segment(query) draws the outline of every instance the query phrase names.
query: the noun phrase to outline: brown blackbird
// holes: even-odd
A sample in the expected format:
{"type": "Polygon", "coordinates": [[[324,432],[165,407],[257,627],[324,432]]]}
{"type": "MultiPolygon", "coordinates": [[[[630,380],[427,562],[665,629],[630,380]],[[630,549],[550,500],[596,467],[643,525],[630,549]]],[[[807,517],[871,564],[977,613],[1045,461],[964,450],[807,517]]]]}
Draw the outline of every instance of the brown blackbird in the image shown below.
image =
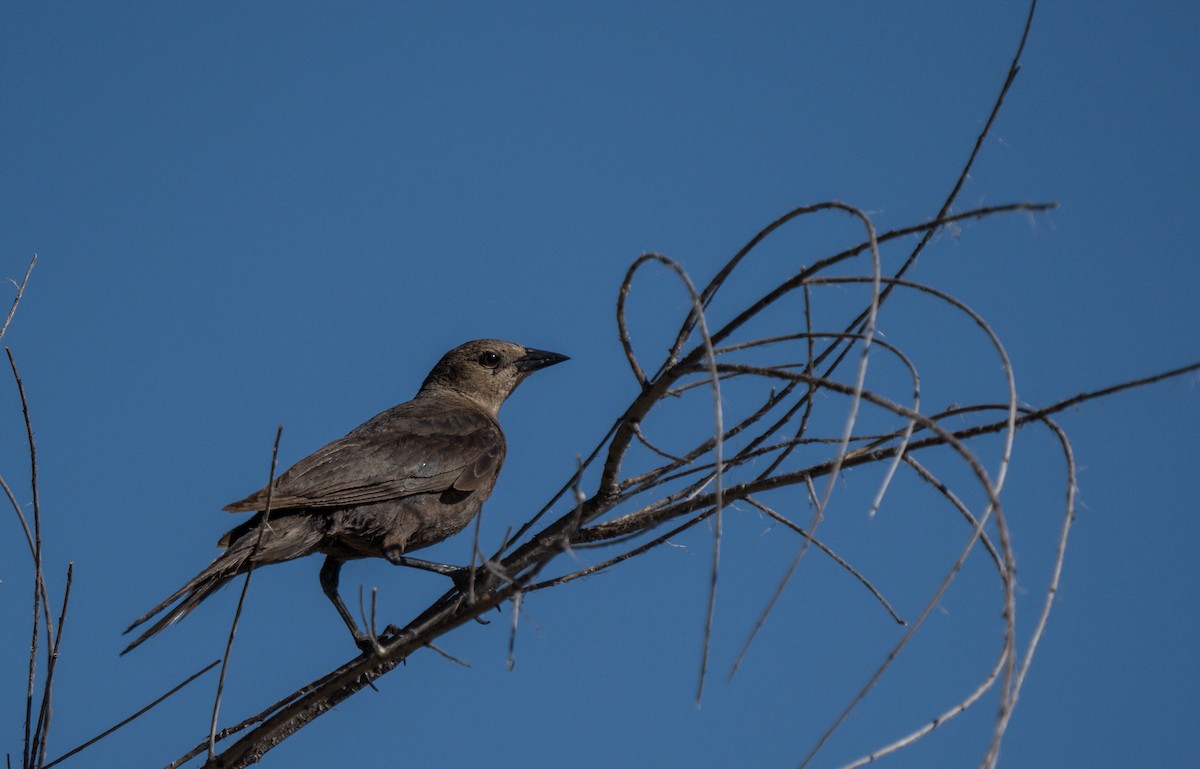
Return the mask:
{"type": "Polygon", "coordinates": [[[233,513],[254,512],[254,516],[227,532],[218,543],[226,548],[209,566],[124,631],[128,633],[166,609],[166,613],[122,651],[122,655],[181,618],[234,577],[250,569],[315,553],[325,554],[319,582],[362,649],[371,642],[358,627],[338,594],[339,571],[344,560],[380,556],[396,563],[451,573],[453,568],[409,558],[405,554],[437,543],[463,529],[476,515],[493,489],[507,449],[497,417],[501,404],[530,373],[568,359],[563,355],[529,348],[502,340],[488,339],[469,342],[446,353],[428,375],[414,399],[379,414],[344,437],[307,456],[277,478],[271,488],[270,513],[263,524],[268,492],[265,488],[224,508],[233,513]]]}

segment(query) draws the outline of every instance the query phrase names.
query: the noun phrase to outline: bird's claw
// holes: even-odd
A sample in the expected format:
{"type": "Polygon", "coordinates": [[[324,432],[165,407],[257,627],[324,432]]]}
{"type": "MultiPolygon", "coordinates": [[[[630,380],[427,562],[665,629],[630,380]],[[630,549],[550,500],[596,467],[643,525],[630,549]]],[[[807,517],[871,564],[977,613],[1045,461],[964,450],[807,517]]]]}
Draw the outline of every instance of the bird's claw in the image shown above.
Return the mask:
{"type": "Polygon", "coordinates": [[[376,654],[382,653],[382,646],[379,642],[378,638],[362,632],[355,632],[353,635],[354,643],[365,656],[376,654]]]}
{"type": "Polygon", "coordinates": [[[384,647],[392,641],[400,632],[399,628],[390,624],[378,634],[372,634],[354,630],[353,637],[356,645],[364,655],[373,655],[382,656],[385,651],[384,647]]]}
{"type": "Polygon", "coordinates": [[[451,579],[456,589],[465,595],[469,594],[469,592],[474,585],[478,585],[481,583],[479,570],[468,567],[458,567],[458,568],[442,573],[446,576],[451,579]]]}

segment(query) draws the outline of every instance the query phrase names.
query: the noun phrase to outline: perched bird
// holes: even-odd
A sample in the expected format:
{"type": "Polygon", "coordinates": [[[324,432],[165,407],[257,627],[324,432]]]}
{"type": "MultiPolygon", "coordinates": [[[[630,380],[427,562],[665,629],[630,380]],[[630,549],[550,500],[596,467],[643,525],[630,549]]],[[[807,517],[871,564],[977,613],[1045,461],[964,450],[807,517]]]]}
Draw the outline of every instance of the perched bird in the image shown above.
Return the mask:
{"type": "Polygon", "coordinates": [[[394,563],[450,571],[404,555],[444,540],[463,529],[477,513],[493,489],[507,449],[497,418],[501,404],[530,373],[569,359],[562,355],[493,339],[471,341],[447,352],[434,367],[413,399],[377,415],[345,436],[307,456],[278,477],[270,487],[270,510],[264,525],[268,496],[267,487],[223,508],[233,513],[254,512],[253,516],[226,533],[218,543],[226,548],[209,566],[124,631],[128,633],[164,610],[168,611],[123,651],[122,655],[181,618],[234,577],[254,567],[285,561],[314,553],[325,554],[319,583],[362,649],[371,642],[358,627],[338,594],[339,573],[344,560],[380,556],[394,563]]]}

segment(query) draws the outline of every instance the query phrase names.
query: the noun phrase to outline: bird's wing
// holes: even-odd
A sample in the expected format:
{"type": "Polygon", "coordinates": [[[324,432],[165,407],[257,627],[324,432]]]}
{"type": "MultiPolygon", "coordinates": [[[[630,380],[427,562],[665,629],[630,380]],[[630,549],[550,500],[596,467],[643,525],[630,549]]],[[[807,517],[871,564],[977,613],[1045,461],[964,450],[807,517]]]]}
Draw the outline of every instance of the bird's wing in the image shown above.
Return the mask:
{"type": "MultiPolygon", "coordinates": [[[[319,508],[343,507],[390,500],[419,493],[438,493],[452,488],[467,492],[488,484],[498,471],[505,454],[504,438],[495,420],[477,409],[447,408],[413,400],[375,417],[346,436],[322,448],[297,463],[274,482],[271,498],[272,509],[319,508]]],[[[264,510],[268,491],[264,489],[224,508],[232,513],[264,510]]]]}

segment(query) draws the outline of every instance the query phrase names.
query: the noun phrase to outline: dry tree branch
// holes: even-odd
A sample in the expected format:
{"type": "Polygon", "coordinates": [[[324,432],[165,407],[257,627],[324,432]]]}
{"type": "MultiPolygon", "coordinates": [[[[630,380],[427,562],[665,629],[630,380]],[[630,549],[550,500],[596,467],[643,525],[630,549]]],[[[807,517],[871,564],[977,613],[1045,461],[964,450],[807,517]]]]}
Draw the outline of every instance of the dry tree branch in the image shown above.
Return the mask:
{"type": "Polygon", "coordinates": [[[921,727],[899,739],[839,768],[840,769],[853,769],[873,762],[914,743],[931,732],[967,710],[989,691],[999,677],[1005,664],[1003,652],[998,658],[986,677],[967,697],[946,711],[928,721],[921,727]]]}
{"type": "MultiPolygon", "coordinates": [[[[29,548],[34,572],[30,646],[23,725],[22,768],[29,769],[44,762],[45,750],[51,712],[50,708],[53,674],[58,653],[57,633],[50,616],[50,601],[45,581],[43,565],[37,452],[25,389],[10,348],[5,347],[21,404],[28,450],[33,513],[32,531],[16,497],[4,479],[0,477],[0,483],[16,514],[29,548]],[[38,658],[42,626],[46,632],[47,670],[43,684],[36,723],[33,718],[38,658]]],[[[17,285],[12,304],[0,330],[0,339],[5,335],[21,301],[37,260],[36,253],[32,258],[21,283],[17,285]]],[[[69,566],[59,629],[64,621],[70,589],[72,570],[69,566]]]]}
{"type": "MultiPolygon", "coordinates": [[[[1065,560],[1067,537],[1074,518],[1074,505],[1077,469],[1071,444],[1062,428],[1048,417],[1026,409],[1025,417],[1044,423],[1059,441],[1066,463],[1067,481],[1064,519],[1056,550],[1051,579],[1047,589],[1047,595],[1010,693],[1010,706],[998,717],[991,741],[983,765],[993,764],[998,756],[999,746],[1021,686],[1031,664],[1033,655],[1047,622],[1057,590],[1065,560]]],[[[914,731],[850,763],[844,765],[839,769],[856,769],[909,745],[965,711],[993,686],[1006,664],[1006,656],[1002,653],[984,680],[960,702],[914,731]]],[[[969,515],[957,499],[951,499],[955,506],[969,515]]],[[[994,557],[996,551],[988,550],[994,557]]]]}
{"type": "MultiPolygon", "coordinates": [[[[513,550],[496,554],[500,569],[511,578],[506,582],[487,572],[481,573],[473,604],[451,590],[401,630],[381,638],[382,653],[353,660],[327,676],[321,684],[284,699],[260,725],[210,761],[208,765],[243,766],[253,762],[281,740],[403,661],[408,655],[455,628],[522,593],[562,584],[589,570],[537,582],[533,578],[565,549],[564,543],[574,546],[615,541],[624,536],[647,534],[668,521],[685,518],[675,531],[682,531],[712,517],[720,506],[765,492],[836,475],[840,467],[900,457],[906,452],[895,444],[865,452],[850,447],[862,439],[854,433],[854,420],[848,419],[834,444],[839,447],[834,459],[733,484],[723,484],[719,493],[711,487],[717,475],[749,462],[787,424],[788,418],[762,419],[780,408],[795,414],[812,408],[791,403],[785,393],[804,392],[806,403],[817,390],[842,395],[901,417],[905,425],[893,434],[902,437],[911,431],[934,432],[938,443],[956,444],[958,438],[925,416],[866,389],[862,364],[851,385],[813,375],[811,362],[759,366],[721,362],[730,355],[769,353],[776,346],[799,339],[811,350],[811,340],[829,332],[775,335],[780,341],[733,339],[733,333],[755,315],[742,312],[687,352],[673,349],[653,377],[644,378],[641,392],[590,457],[607,456],[598,485],[590,497],[535,534],[517,540],[513,550]],[[711,382],[727,374],[780,382],[783,388],[770,394],[756,411],[686,451],[664,450],[663,464],[648,473],[640,469],[628,478],[621,477],[621,467],[647,416],[670,392],[700,374],[711,382]],[[748,444],[714,462],[681,488],[665,489],[678,478],[670,473],[693,471],[699,459],[712,456],[718,441],[748,438],[748,444]],[[601,524],[597,519],[648,494],[664,490],[666,495],[601,524]]],[[[793,291],[809,292],[819,272],[807,267],[799,281],[794,275],[754,304],[758,313],[793,291]]],[[[801,431],[778,442],[777,454],[791,451],[813,437],[801,431]]],[[[607,567],[654,547],[652,543],[606,562],[607,567]]],[[[871,247],[870,239],[865,248],[851,249],[824,265],[840,262],[871,247]]],[[[564,492],[579,483],[588,460],[563,487],[564,492]]],[[[828,204],[811,210],[848,210],[840,204],[828,204]]],[[[873,268],[875,286],[891,285],[873,268]]],[[[630,344],[631,367],[640,368],[630,344]]],[[[1020,205],[991,210],[1022,210],[1020,205]]],[[[976,465],[981,479],[988,475],[976,465]]],[[[876,250],[871,263],[880,263],[876,250]]],[[[938,221],[921,227],[939,227],[938,221]]]]}
{"type": "MultiPolygon", "coordinates": [[[[826,549],[809,534],[805,534],[806,540],[779,580],[773,593],[735,658],[728,675],[731,680],[745,658],[756,635],[763,627],[774,606],[781,596],[805,553],[808,543],[817,544],[820,549],[826,549]]],[[[916,424],[913,420],[908,420],[899,435],[900,439],[897,452],[891,461],[868,515],[873,516],[882,502],[882,498],[909,441],[916,424]]],[[[892,353],[903,363],[911,378],[913,389],[913,397],[911,409],[914,413],[918,411],[920,400],[920,377],[912,361],[894,346],[877,339],[876,344],[892,353]]],[[[859,579],[888,609],[900,624],[905,624],[867,581],[859,579]]],[[[815,382],[810,382],[809,389],[805,394],[806,406],[811,407],[812,395],[815,391],[815,382]]],[[[836,561],[857,577],[859,572],[835,556],[836,561]]],[[[858,335],[836,334],[830,336],[839,340],[858,335]]],[[[820,502],[816,501],[815,494],[809,494],[814,500],[814,509],[822,509],[820,502]]],[[[776,460],[768,470],[768,474],[778,467],[780,460],[776,460]]],[[[845,462],[844,447],[838,451],[842,454],[840,462],[845,462]]],[[[805,375],[811,377],[811,365],[805,369],[805,375]]],[[[838,474],[835,470],[830,472],[830,480],[838,474]]],[[[758,506],[752,497],[748,501],[758,506]]],[[[894,433],[888,439],[896,437],[894,433]]],[[[771,511],[773,517],[778,515],[771,511]]]]}
{"type": "Polygon", "coordinates": [[[931,222],[878,234],[863,212],[836,201],[801,207],[785,213],[752,237],[698,293],[677,263],[655,253],[642,256],[629,267],[617,298],[618,337],[639,392],[560,491],[489,558],[472,588],[471,600],[451,589],[401,628],[384,634],[375,653],[359,656],[221,736],[258,724],[205,766],[240,767],[253,763],[278,743],[403,662],[410,654],[504,602],[514,603],[514,624],[525,596],[614,566],[653,549],[712,517],[716,523],[701,677],[702,686],[715,605],[721,511],[741,500],[797,531],[804,539],[780,586],[782,591],[826,512],[840,472],[883,462],[883,478],[867,512],[877,512],[902,470],[935,490],[969,526],[968,537],[915,620],[804,760],[807,765],[851,711],[868,695],[944,595],[974,549],[984,549],[1002,587],[1004,634],[998,657],[975,688],[938,719],[852,765],[858,766],[910,743],[976,703],[1002,679],[994,733],[982,766],[991,767],[1049,613],[1061,570],[1073,504],[1074,466],[1066,436],[1048,418],[1052,413],[1094,398],[1200,368],[1200,363],[1069,399],[1041,409],[1018,409],[1012,367],[995,335],[979,315],[942,292],[903,279],[936,232],[949,224],[1014,211],[1046,211],[1054,204],[1021,203],[950,213],[1018,72],[1037,3],[1031,2],[1021,38],[1006,78],[955,184],[931,222]],[[909,291],[954,308],[985,332],[1002,361],[1006,397],[1004,403],[971,405],[931,415],[920,412],[918,370],[901,351],[914,385],[910,407],[868,386],[867,371],[873,349],[888,349],[875,336],[876,320],[886,300],[896,291],[909,291]],[[1049,591],[1023,656],[1017,650],[1015,573],[1010,529],[1000,501],[1017,429],[1036,421],[1047,423],[1063,443],[1068,469],[1067,511],[1049,591]],[[746,258],[767,239],[800,217],[838,210],[859,218],[867,232],[866,240],[790,274],[757,299],[734,308],[719,308],[716,300],[746,258]],[[650,260],[674,270],[690,291],[691,306],[663,360],[652,370],[639,361],[625,314],[636,274],[650,260]],[[647,427],[668,405],[705,386],[713,389],[714,430],[695,444],[678,447],[653,436],[647,427]],[[870,285],[869,299],[851,320],[831,327],[813,314],[812,291],[858,283],[870,285]],[[915,454],[943,446],[983,493],[982,510],[975,511],[915,454]],[[748,325],[795,295],[802,301],[803,329],[746,338],[748,325]],[[805,490],[813,510],[813,524],[802,528],[759,498],[786,489],[805,490]],[[560,556],[587,547],[623,550],[591,565],[540,578],[560,556]],[[533,527],[599,463],[594,490],[538,531],[533,527]],[[890,277],[882,276],[881,246],[915,233],[920,241],[890,277]],[[1004,433],[998,466],[991,473],[966,442],[997,432],[1004,433]],[[839,431],[820,432],[816,395],[845,404],[839,431]],[[723,397],[731,388],[760,384],[771,389],[748,414],[731,414],[744,400],[723,397]],[[829,270],[869,252],[872,265],[859,277],[830,276],[829,270]],[[950,431],[946,421],[999,410],[1004,417],[950,431]],[[834,376],[855,349],[861,357],[849,382],[834,376]],[[832,456],[806,456],[806,450],[832,445],[832,456]],[[732,317],[721,326],[708,323],[718,309],[732,317]],[[802,361],[787,345],[803,344],[802,361]]]}
{"type": "Polygon", "coordinates": [[[994,767],[998,760],[1001,741],[1010,720],[1026,675],[1032,663],[1032,659],[1047,624],[1061,578],[1069,533],[1074,519],[1074,506],[1077,489],[1077,468],[1071,443],[1062,428],[1052,420],[1043,416],[1039,418],[1054,434],[1060,443],[1066,463],[1067,481],[1065,494],[1063,522],[1057,545],[1051,577],[1043,604],[1021,664],[1015,667],[1014,674],[1009,681],[1006,696],[1007,707],[997,718],[991,743],[982,764],[986,767],[994,767]]]}
{"type": "MultiPolygon", "coordinates": [[[[1062,408],[1139,384],[1129,383],[1014,416],[1012,396],[1004,403],[952,409],[929,417],[856,384],[814,375],[810,363],[757,364],[723,362],[728,355],[769,352],[777,345],[803,339],[806,344],[830,331],[734,341],[719,347],[698,346],[644,381],[644,388],[591,457],[599,457],[606,447],[609,459],[592,494],[536,533],[516,538],[510,552],[502,548],[495,558],[507,581],[490,570],[481,571],[474,604],[451,590],[400,630],[380,637],[381,652],[351,660],[327,676],[283,699],[248,722],[218,734],[220,740],[255,722],[261,724],[207,764],[211,766],[244,766],[254,762],[282,740],[404,661],[411,653],[495,607],[529,593],[560,585],[642,554],[714,515],[719,500],[711,485],[718,467],[725,473],[753,459],[831,440],[840,455],[788,469],[778,464],[775,472],[723,485],[720,501],[724,506],[762,494],[835,476],[837,470],[906,458],[936,446],[951,446],[979,480],[989,505],[982,515],[967,518],[972,534],[958,561],[985,537],[989,521],[1000,514],[997,483],[962,442],[992,432],[1008,432],[1062,408]],[[629,458],[628,448],[642,444],[638,434],[646,417],[676,389],[698,375],[711,379],[714,369],[724,382],[733,377],[780,382],[760,407],[722,434],[727,441],[735,430],[748,442],[723,457],[721,464],[700,462],[712,456],[713,435],[683,452],[668,447],[649,452],[660,464],[651,471],[631,466],[628,478],[611,467],[629,458]],[[814,392],[845,396],[901,419],[892,430],[823,437],[801,432],[773,442],[785,423],[777,420],[751,435],[777,408],[798,413],[795,403],[780,394],[800,391],[809,403],[814,392]],[[598,564],[536,581],[535,577],[563,552],[586,545],[609,546],[649,534],[650,540],[598,564]],[[950,431],[942,426],[949,417],[959,418],[986,409],[1002,410],[1003,419],[950,431]],[[653,500],[636,503],[650,492],[662,493],[653,500]],[[664,534],[658,530],[674,520],[674,529],[664,534]],[[615,517],[608,515],[633,504],[634,508],[615,517]],[[689,472],[697,477],[679,486],[689,472]],[[612,447],[619,438],[625,447],[612,447]]],[[[1002,670],[1014,670],[1006,685],[1009,712],[1027,665],[1014,669],[1013,634],[1008,630],[999,660],[975,693],[958,706],[964,709],[988,691],[1002,670]]],[[[1011,601],[1011,558],[1003,525],[1000,546],[986,545],[1005,585],[1005,602],[1011,601]]],[[[949,300],[937,291],[906,281],[884,279],[878,285],[914,291],[940,301],[949,300]]],[[[794,285],[809,290],[834,282],[810,272],[808,281],[794,285]]],[[[578,488],[590,461],[584,461],[563,489],[578,488]]],[[[957,308],[974,322],[976,317],[963,305],[957,308]]],[[[1009,452],[1006,447],[998,476],[1002,476],[1009,452]]],[[[1199,364],[1170,372],[1176,375],[1198,368],[1199,364]]]]}
{"type": "MultiPolygon", "coordinates": [[[[263,723],[263,730],[254,732],[226,750],[219,758],[227,766],[245,766],[254,762],[272,747],[313,719],[392,669],[422,645],[419,637],[433,638],[449,631],[499,604],[504,599],[503,592],[481,595],[481,603],[466,613],[443,601],[427,610],[386,648],[386,657],[357,658],[277,702],[256,716],[218,735],[219,740],[230,736],[255,723],[263,723]]],[[[1019,426],[1096,398],[1200,370],[1198,363],[1142,379],[1076,395],[1039,410],[1029,410],[1018,419],[1019,426]]],[[[961,441],[1004,429],[1008,420],[1000,420],[955,431],[953,435],[961,441]]],[[[846,464],[857,466],[895,455],[895,448],[885,447],[848,457],[846,464]]],[[[941,445],[944,441],[939,435],[913,443],[909,448],[910,452],[941,445]]],[[[943,415],[958,415],[974,409],[1007,409],[1007,403],[952,410],[943,415]]],[[[769,479],[758,483],[754,491],[778,488],[781,482],[769,479]]],[[[203,750],[203,745],[170,765],[176,768],[203,750]]],[[[542,584],[534,583],[525,588],[525,592],[562,583],[555,581],[542,584]]],[[[977,699],[991,685],[986,680],[978,694],[968,699],[962,709],[977,699]]],[[[819,475],[820,468],[816,467],[800,475],[819,475]]],[[[580,537],[587,540],[589,529],[581,529],[580,537]]],[[[676,531],[662,537],[664,541],[676,531]]]]}
{"type": "MultiPolygon", "coordinates": [[[[133,715],[52,761],[46,761],[53,707],[53,689],[73,582],[73,562],[68,563],[60,611],[56,623],[51,621],[49,595],[44,575],[41,530],[41,513],[37,451],[26,391],[11,349],[5,347],[21,405],[29,459],[33,517],[32,530],[16,496],[6,481],[0,476],[0,484],[16,515],[28,547],[34,572],[31,641],[25,709],[22,769],[46,769],[78,753],[136,719],[210,669],[216,662],[189,678],[133,715]],[[37,680],[37,659],[42,642],[46,645],[47,660],[35,720],[34,715],[34,698],[37,680]]],[[[34,255],[16,292],[12,305],[0,329],[0,339],[7,332],[27,287],[38,258],[34,255]]]]}
{"type": "MultiPolygon", "coordinates": [[[[53,687],[73,582],[73,562],[68,564],[60,610],[56,624],[51,617],[51,603],[44,571],[38,456],[27,394],[11,348],[6,346],[5,350],[20,401],[29,461],[29,477],[33,524],[31,528],[17,497],[4,479],[0,476],[0,484],[16,515],[29,549],[33,571],[31,631],[23,726],[22,768],[29,769],[45,766],[53,708],[53,687]],[[35,713],[35,692],[37,688],[37,658],[44,642],[46,655],[46,664],[35,713]]],[[[0,328],[0,338],[4,338],[22,300],[37,261],[36,253],[32,258],[20,283],[13,282],[16,290],[11,306],[0,328]]]]}
{"type": "MultiPolygon", "coordinates": [[[[628,293],[628,288],[639,266],[651,260],[658,261],[674,271],[686,288],[692,301],[692,313],[697,318],[713,395],[713,428],[712,449],[714,456],[714,472],[712,477],[715,491],[713,545],[709,586],[699,674],[696,693],[696,701],[701,702],[707,670],[716,599],[722,532],[722,496],[724,424],[721,400],[720,378],[716,366],[716,355],[703,311],[703,300],[696,290],[690,278],[677,262],[659,254],[646,254],[635,261],[628,272],[620,294],[618,309],[618,324],[622,331],[622,342],[637,377],[640,370],[628,342],[628,336],[622,304],[628,293]]],[[[635,425],[634,436],[640,438],[640,427],[635,425]]]]}
{"type": "MultiPolygon", "coordinates": [[[[237,724],[219,731],[216,736],[217,741],[222,741],[258,723],[265,721],[268,717],[296,699],[324,685],[335,676],[338,671],[334,671],[302,688],[271,704],[258,713],[247,718],[237,724]]],[[[202,753],[207,751],[209,743],[207,734],[200,743],[168,765],[165,769],[176,769],[202,753]]],[[[200,673],[206,672],[221,662],[217,660],[200,673]]]]}

